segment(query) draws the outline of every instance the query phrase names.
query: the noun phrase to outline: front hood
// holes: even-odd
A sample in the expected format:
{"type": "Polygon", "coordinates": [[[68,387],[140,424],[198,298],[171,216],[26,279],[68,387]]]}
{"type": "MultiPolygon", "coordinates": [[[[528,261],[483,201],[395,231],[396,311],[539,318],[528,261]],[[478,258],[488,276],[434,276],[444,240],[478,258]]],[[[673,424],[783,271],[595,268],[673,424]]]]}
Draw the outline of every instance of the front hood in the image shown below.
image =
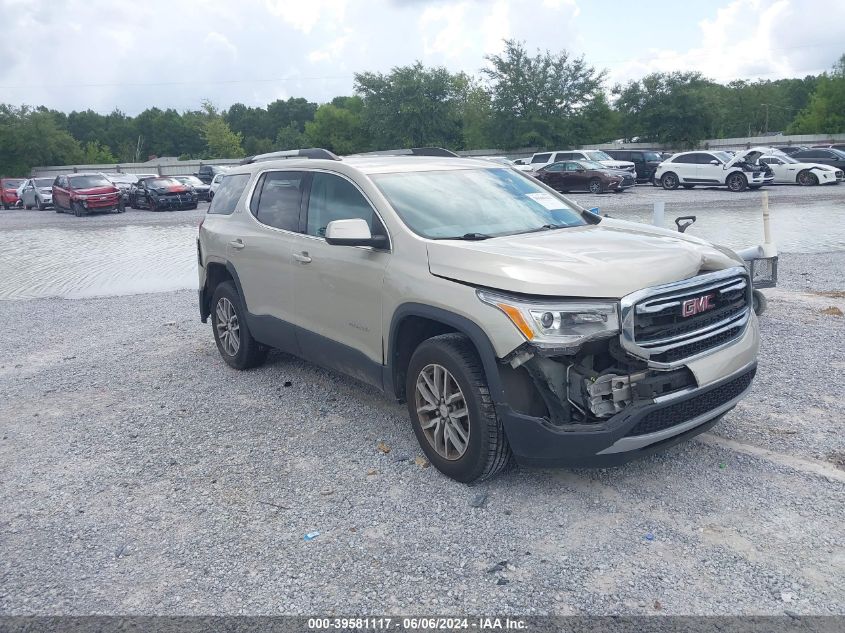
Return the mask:
{"type": "Polygon", "coordinates": [[[600,224],[475,241],[441,240],[428,242],[429,267],[432,274],[464,283],[523,294],[544,296],[620,298],[639,289],[689,278],[699,273],[743,265],[739,257],[697,238],[647,225],[603,218],[600,224]]]}
{"type": "Polygon", "coordinates": [[[171,185],[173,186],[161,187],[157,188],[153,191],[160,195],[186,193],[190,191],[189,187],[185,185],[171,185]]]}
{"type": "Polygon", "coordinates": [[[76,194],[86,196],[99,195],[114,194],[119,192],[115,187],[111,186],[99,186],[101,187],[96,187],[84,189],[78,189],[73,192],[76,194]]]}
{"type": "Polygon", "coordinates": [[[833,166],[825,164],[815,163],[795,163],[789,164],[789,167],[800,170],[801,169],[818,169],[824,171],[835,171],[837,168],[833,166]]]}
{"type": "Polygon", "coordinates": [[[761,156],[770,152],[771,148],[755,147],[744,151],[737,152],[733,158],[726,163],[726,168],[732,167],[736,163],[744,161],[750,164],[753,164],[757,162],[761,156]]]}

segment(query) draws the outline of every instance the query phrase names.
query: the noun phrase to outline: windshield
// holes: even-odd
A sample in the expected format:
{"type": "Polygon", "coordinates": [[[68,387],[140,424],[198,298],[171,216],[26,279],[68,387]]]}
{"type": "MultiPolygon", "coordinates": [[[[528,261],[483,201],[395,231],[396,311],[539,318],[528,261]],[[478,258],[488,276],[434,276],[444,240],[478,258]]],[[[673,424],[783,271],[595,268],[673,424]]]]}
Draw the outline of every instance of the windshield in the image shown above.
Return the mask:
{"type": "Polygon", "coordinates": [[[35,186],[39,188],[49,188],[52,186],[53,178],[38,178],[33,181],[35,186]]]}
{"type": "Polygon", "coordinates": [[[179,187],[183,184],[177,180],[172,178],[156,178],[145,181],[148,188],[156,189],[176,186],[179,187]]]}
{"type": "Polygon", "coordinates": [[[476,169],[394,173],[373,175],[372,179],[388,200],[406,225],[417,234],[430,239],[457,239],[473,235],[477,239],[562,227],[578,226],[586,224],[578,206],[550,192],[522,173],[511,169],[495,168],[491,169],[476,169]]]}
{"type": "Polygon", "coordinates": [[[203,182],[196,177],[192,176],[179,176],[174,178],[184,184],[188,184],[196,186],[200,186],[204,184],[203,182]]]}
{"type": "Polygon", "coordinates": [[[9,188],[16,188],[20,186],[24,181],[23,179],[6,179],[3,183],[4,187],[9,188]]]}
{"type": "Polygon", "coordinates": [[[839,150],[831,147],[830,151],[835,153],[838,159],[845,159],[845,151],[839,150]]]}
{"type": "Polygon", "coordinates": [[[587,158],[593,161],[611,161],[614,159],[607,154],[601,151],[589,151],[584,153],[587,157],[587,158]]]}
{"type": "Polygon", "coordinates": [[[643,152],[645,161],[663,161],[662,157],[659,153],[655,152],[643,152]]]}
{"type": "Polygon", "coordinates": [[[70,184],[73,188],[80,189],[85,189],[97,187],[112,187],[111,183],[103,176],[95,175],[87,175],[83,176],[71,176],[69,179],[70,184]]]}
{"type": "Polygon", "coordinates": [[[113,182],[126,183],[133,184],[138,181],[135,176],[127,174],[110,174],[107,178],[113,182]]]}

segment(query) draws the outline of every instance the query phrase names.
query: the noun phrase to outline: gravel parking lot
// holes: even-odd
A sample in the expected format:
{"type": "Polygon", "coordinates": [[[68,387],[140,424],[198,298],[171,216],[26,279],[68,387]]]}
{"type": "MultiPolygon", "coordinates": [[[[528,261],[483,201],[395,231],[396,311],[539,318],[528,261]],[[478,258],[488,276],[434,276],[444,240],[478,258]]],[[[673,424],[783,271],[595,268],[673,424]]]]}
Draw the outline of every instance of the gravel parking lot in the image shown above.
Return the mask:
{"type": "MultiPolygon", "coordinates": [[[[261,369],[235,373],[219,359],[209,326],[199,323],[195,290],[80,299],[50,298],[0,301],[0,393],[0,614],[359,614],[425,612],[448,614],[818,614],[845,613],[845,555],[842,518],[845,514],[845,383],[840,378],[845,365],[845,248],[835,252],[782,255],[780,287],[769,292],[769,310],[761,318],[763,343],[757,380],[750,396],[708,434],[656,456],[620,468],[599,470],[517,470],[473,487],[456,484],[414,460],[422,455],[403,408],[358,382],[277,353],[261,369]],[[316,530],[320,535],[307,543],[302,536],[316,530]]],[[[0,213],[2,231],[47,231],[85,224],[91,231],[130,224],[181,227],[199,222],[201,211],[166,214],[139,212],[83,219],[24,211],[0,213]]],[[[740,198],[723,191],[666,192],[637,190],[598,198],[614,217],[648,212],[653,194],[696,199],[701,209],[740,198]]],[[[826,232],[841,230],[845,186],[811,189],[814,201],[838,211],[826,232]]],[[[0,257],[0,274],[8,277],[15,262],[9,254],[0,257]]],[[[782,194],[798,204],[807,190],[795,187],[782,194]]],[[[742,197],[759,205],[757,192],[742,197]]]]}

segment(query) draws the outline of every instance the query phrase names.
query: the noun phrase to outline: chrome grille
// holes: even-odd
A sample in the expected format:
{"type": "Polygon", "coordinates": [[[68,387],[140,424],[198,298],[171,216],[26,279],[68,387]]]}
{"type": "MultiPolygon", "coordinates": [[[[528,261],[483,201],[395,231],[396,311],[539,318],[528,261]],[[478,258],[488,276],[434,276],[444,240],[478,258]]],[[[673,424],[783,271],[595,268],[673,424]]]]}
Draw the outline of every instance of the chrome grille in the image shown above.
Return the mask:
{"type": "Polygon", "coordinates": [[[718,272],[700,275],[691,279],[646,289],[629,295],[622,300],[622,345],[630,354],[648,361],[650,366],[656,369],[673,369],[695,357],[729,344],[741,335],[750,317],[751,285],[745,268],[738,267],[718,272]]]}

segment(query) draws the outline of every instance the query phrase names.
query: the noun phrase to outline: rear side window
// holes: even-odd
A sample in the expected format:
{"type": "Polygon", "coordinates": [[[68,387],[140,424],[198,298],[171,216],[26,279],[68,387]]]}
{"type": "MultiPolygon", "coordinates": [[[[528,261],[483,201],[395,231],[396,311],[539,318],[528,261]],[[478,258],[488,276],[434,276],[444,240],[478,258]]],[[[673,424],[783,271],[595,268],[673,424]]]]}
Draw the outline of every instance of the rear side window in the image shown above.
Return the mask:
{"type": "Polygon", "coordinates": [[[551,153],[546,153],[542,154],[537,154],[531,159],[531,163],[544,163],[548,162],[551,157],[551,153]]]}
{"type": "Polygon", "coordinates": [[[705,165],[710,163],[715,160],[719,162],[715,155],[704,153],[699,153],[691,155],[695,157],[695,163],[705,165]]]}
{"type": "Polygon", "coordinates": [[[339,176],[323,173],[314,173],[308,202],[307,234],[313,236],[324,237],[328,223],[335,220],[350,219],[362,219],[366,221],[373,235],[384,233],[371,205],[357,188],[349,181],[339,176]]]}
{"type": "Polygon", "coordinates": [[[223,179],[218,189],[215,194],[208,211],[209,214],[216,214],[229,215],[233,213],[238,202],[250,178],[250,174],[236,174],[223,179]]]}
{"type": "MultiPolygon", "coordinates": [[[[288,171],[278,171],[263,173],[257,185],[250,204],[250,210],[258,221],[269,226],[290,231],[299,231],[300,216],[302,205],[302,195],[307,173],[288,171]]],[[[229,177],[224,177],[223,184],[227,181],[229,177]]]]}
{"type": "Polygon", "coordinates": [[[696,163],[696,154],[687,154],[685,155],[676,156],[672,161],[674,163],[679,163],[692,164],[696,163]]]}

